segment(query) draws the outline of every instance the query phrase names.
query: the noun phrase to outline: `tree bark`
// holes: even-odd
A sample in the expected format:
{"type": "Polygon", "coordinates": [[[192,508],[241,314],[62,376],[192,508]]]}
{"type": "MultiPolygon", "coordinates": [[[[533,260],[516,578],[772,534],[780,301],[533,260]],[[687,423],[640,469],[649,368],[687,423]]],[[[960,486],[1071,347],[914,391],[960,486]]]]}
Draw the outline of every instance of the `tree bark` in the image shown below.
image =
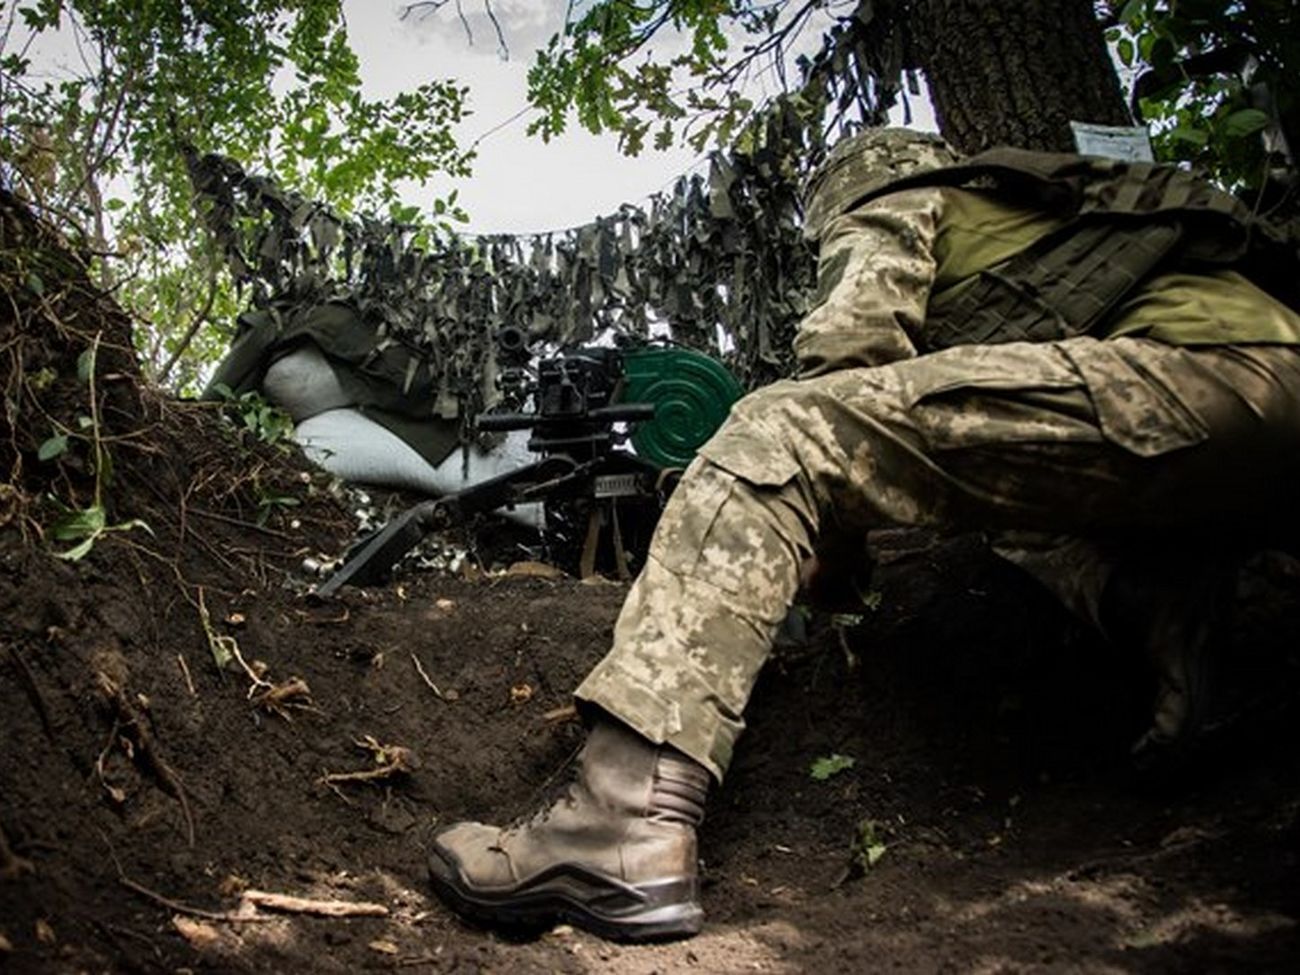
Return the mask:
{"type": "Polygon", "coordinates": [[[1117,125],[1133,124],[1091,0],[912,0],[907,26],[912,64],[925,72],[941,132],[955,148],[969,155],[994,145],[1010,145],[1039,150],[1075,151],[1069,121],[1117,125]]]}

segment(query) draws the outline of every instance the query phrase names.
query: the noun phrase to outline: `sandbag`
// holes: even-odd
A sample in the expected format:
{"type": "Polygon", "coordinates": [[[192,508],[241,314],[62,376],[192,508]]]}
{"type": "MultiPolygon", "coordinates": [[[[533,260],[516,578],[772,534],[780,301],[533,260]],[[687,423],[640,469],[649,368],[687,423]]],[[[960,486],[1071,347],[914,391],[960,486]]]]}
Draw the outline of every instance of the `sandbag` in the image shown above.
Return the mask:
{"type": "Polygon", "coordinates": [[[266,399],[288,413],[296,424],[326,411],[354,405],[354,401],[344,389],[324,353],[314,343],[306,343],[299,348],[279,358],[267,368],[262,384],[262,392],[266,399]]]}
{"type": "MultiPolygon", "coordinates": [[[[466,458],[458,450],[435,467],[399,437],[353,408],[338,408],[319,413],[299,423],[294,435],[308,457],[331,473],[349,483],[374,484],[437,496],[458,492],[472,485],[530,464],[537,458],[527,447],[529,432],[517,431],[506,434],[504,440],[489,452],[470,446],[466,458]]],[[[541,503],[518,505],[514,510],[498,509],[500,513],[521,524],[541,529],[544,522],[541,503]]]]}

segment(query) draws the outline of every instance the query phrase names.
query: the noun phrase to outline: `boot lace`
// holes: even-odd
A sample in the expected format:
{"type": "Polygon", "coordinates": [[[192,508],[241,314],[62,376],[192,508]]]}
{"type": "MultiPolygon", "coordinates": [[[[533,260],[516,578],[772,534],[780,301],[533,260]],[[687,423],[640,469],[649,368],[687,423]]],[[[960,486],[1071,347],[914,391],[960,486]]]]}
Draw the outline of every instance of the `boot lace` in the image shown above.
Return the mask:
{"type": "Polygon", "coordinates": [[[560,805],[571,807],[576,800],[574,794],[579,768],[576,760],[581,748],[581,744],[573,750],[562,764],[544,780],[535,792],[525,811],[514,818],[505,827],[504,832],[524,830],[544,824],[560,805]]]}

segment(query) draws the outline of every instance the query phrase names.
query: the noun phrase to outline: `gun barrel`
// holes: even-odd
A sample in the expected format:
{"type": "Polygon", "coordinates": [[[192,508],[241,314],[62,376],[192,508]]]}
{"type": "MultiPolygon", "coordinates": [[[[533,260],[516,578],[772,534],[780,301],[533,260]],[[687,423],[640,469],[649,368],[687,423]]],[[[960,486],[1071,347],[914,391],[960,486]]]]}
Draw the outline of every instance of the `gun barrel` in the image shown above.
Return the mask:
{"type": "Polygon", "coordinates": [[[653,403],[630,403],[596,408],[589,411],[589,419],[598,422],[627,422],[654,419],[656,409],[653,403]]]}
{"type": "Polygon", "coordinates": [[[477,429],[483,431],[494,432],[515,430],[531,428],[540,418],[534,414],[510,413],[502,413],[498,414],[483,414],[478,417],[476,423],[477,429]]]}

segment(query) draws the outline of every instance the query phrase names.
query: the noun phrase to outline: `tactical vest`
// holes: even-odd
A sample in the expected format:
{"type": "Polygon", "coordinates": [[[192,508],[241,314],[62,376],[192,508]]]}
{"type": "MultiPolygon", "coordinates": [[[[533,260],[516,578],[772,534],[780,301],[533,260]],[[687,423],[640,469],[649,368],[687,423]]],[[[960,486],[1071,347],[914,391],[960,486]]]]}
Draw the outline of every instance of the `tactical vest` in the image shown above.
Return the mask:
{"type": "Polygon", "coordinates": [[[935,295],[918,339],[927,352],[962,344],[1058,340],[1099,329],[1124,299],[1157,272],[1233,267],[1292,309],[1300,309],[1300,248],[1261,223],[1240,200],[1175,167],[998,147],[973,157],[965,163],[905,177],[870,191],[857,205],[890,193],[924,186],[952,186],[991,191],[1010,203],[1065,217],[1069,222],[964,285],[950,301],[935,295]]]}

